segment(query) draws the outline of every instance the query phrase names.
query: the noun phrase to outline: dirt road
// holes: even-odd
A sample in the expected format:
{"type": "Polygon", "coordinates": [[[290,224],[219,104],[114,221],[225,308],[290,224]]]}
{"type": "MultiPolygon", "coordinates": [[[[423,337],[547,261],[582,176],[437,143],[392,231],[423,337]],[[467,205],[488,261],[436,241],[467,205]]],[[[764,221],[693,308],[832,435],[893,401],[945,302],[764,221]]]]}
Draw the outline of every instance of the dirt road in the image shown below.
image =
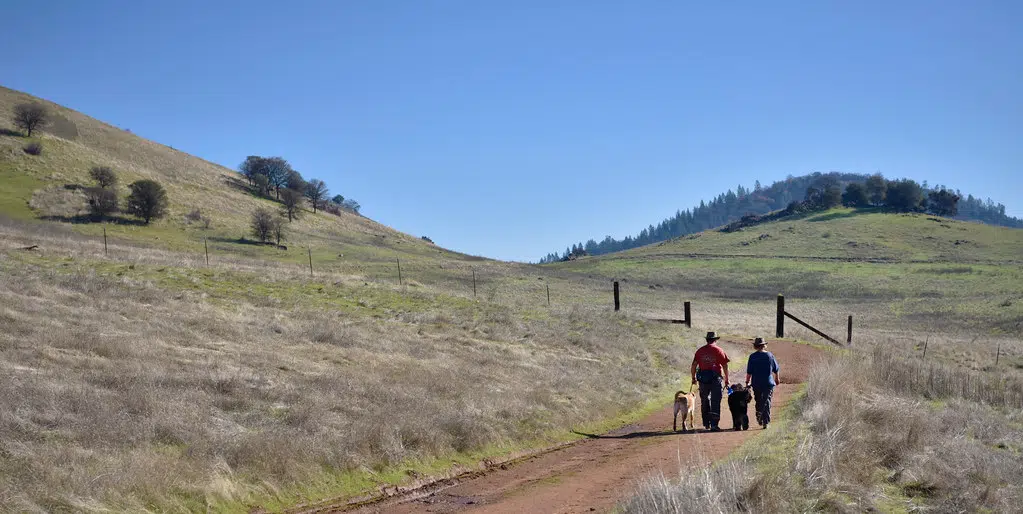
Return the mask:
{"type": "MultiPolygon", "coordinates": [[[[739,432],[730,431],[731,419],[725,404],[722,409],[722,427],[727,430],[717,433],[671,433],[672,409],[668,407],[634,424],[606,434],[587,434],[588,438],[570,446],[529,458],[467,478],[449,481],[421,491],[416,495],[392,498],[359,508],[355,512],[417,513],[421,512],[444,513],[463,511],[498,513],[544,512],[563,513],[608,511],[635,488],[639,481],[658,471],[670,476],[678,474],[680,468],[700,465],[725,457],[743,443],[761,432],[760,426],[739,432]]],[[[822,357],[821,352],[809,346],[772,340],[769,348],[780,361],[782,382],[775,394],[775,409],[783,408],[806,375],[813,362],[822,357]]],[[[311,512],[338,512],[348,510],[344,505],[311,508],[311,512]]],[[[745,354],[729,351],[738,366],[744,378],[745,354]]],[[[733,383],[739,377],[738,373],[733,376],[733,383]]]]}

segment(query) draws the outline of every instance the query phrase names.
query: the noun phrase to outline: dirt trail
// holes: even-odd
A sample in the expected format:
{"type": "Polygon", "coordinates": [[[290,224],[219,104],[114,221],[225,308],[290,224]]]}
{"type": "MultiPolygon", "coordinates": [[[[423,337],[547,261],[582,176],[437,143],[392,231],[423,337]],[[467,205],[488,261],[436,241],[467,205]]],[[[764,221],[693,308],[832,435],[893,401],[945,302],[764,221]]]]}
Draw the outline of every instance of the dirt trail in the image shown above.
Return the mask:
{"type": "MultiPolygon", "coordinates": [[[[578,443],[459,480],[452,480],[423,490],[417,495],[392,498],[359,508],[355,512],[417,513],[421,512],[444,513],[463,511],[498,513],[542,512],[559,513],[607,511],[637,487],[639,481],[659,471],[669,476],[677,475],[681,467],[697,466],[725,457],[743,443],[761,432],[759,426],[740,432],[731,431],[731,418],[723,401],[722,410],[722,426],[726,430],[719,433],[671,433],[672,409],[670,405],[635,424],[601,435],[593,434],[578,443]]],[[[821,352],[809,346],[772,340],[769,348],[780,361],[782,383],[775,392],[775,410],[785,406],[815,360],[822,358],[821,352]]],[[[305,512],[340,512],[350,510],[340,504],[311,509],[305,512]]],[[[730,349],[730,354],[744,377],[745,355],[730,349]]],[[[734,374],[733,383],[741,375],[734,374]]]]}

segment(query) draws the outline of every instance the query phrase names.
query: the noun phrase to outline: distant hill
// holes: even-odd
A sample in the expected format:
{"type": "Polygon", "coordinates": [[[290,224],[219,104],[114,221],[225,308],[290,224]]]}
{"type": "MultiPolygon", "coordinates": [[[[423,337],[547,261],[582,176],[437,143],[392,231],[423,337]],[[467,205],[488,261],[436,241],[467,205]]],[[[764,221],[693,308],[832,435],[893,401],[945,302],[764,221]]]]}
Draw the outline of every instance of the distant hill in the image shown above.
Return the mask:
{"type": "MultiPolygon", "coordinates": [[[[758,180],[751,190],[740,185],[735,191],[730,190],[719,195],[709,202],[701,201],[699,206],[681,211],[655,225],[650,225],[635,236],[629,236],[619,240],[608,236],[599,242],[592,239],[586,242],[573,245],[561,253],[551,253],[541,259],[541,263],[562,260],[572,255],[598,255],[627,250],[718,227],[734,221],[747,214],[763,214],[786,208],[790,203],[803,200],[808,189],[825,180],[837,181],[843,188],[850,183],[865,183],[869,176],[864,174],[831,172],[833,173],[815,173],[797,177],[790,176],[767,187],[762,187],[758,180]]],[[[954,219],[1015,228],[1023,228],[1023,220],[1006,215],[1004,205],[995,203],[990,199],[982,200],[971,195],[957,192],[961,198],[958,204],[959,213],[954,219]]],[[[925,181],[924,188],[928,189],[925,181]]]]}

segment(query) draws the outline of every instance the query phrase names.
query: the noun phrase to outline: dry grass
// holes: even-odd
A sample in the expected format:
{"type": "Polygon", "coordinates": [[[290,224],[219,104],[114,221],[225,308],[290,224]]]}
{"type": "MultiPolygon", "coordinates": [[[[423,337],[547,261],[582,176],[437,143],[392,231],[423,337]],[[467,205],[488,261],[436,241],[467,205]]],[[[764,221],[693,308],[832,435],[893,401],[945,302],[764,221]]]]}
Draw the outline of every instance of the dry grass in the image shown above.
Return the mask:
{"type": "Polygon", "coordinates": [[[800,511],[848,512],[933,510],[940,512],[1014,512],[1023,498],[1023,455],[1023,419],[1018,406],[1004,407],[1006,398],[995,391],[1019,386],[993,375],[936,366],[925,368],[939,386],[922,384],[910,378],[919,372],[919,364],[880,353],[857,352],[853,355],[836,359],[812,371],[805,394],[797,408],[797,417],[785,430],[770,437],[744,461],[732,461],[682,476],[677,482],[655,477],[625,505],[626,512],[682,512],[688,509],[729,512],[800,511]],[[927,403],[920,396],[947,398],[943,403],[927,403]]]}
{"type": "Polygon", "coordinates": [[[28,266],[8,259],[0,261],[0,355],[0,509],[13,511],[94,510],[105,508],[140,510],[153,503],[161,509],[190,510],[268,498],[349,470],[378,470],[453,452],[473,452],[495,444],[513,444],[580,423],[613,417],[643,401],[666,377],[655,363],[681,361],[682,347],[650,346],[651,329],[629,318],[573,306],[533,320],[499,305],[480,304],[469,317],[453,317],[442,309],[404,310],[386,319],[303,306],[272,294],[260,300],[208,301],[201,292],[168,291],[145,279],[105,276],[73,260],[70,267],[28,266]]]}
{"type": "Polygon", "coordinates": [[[678,514],[693,512],[740,513],[755,512],[780,512],[787,505],[780,495],[773,480],[758,472],[755,466],[749,460],[732,460],[717,466],[703,468],[692,474],[681,473],[676,481],[658,474],[645,482],[634,495],[621,505],[619,510],[625,514],[667,513],[678,514]]]}

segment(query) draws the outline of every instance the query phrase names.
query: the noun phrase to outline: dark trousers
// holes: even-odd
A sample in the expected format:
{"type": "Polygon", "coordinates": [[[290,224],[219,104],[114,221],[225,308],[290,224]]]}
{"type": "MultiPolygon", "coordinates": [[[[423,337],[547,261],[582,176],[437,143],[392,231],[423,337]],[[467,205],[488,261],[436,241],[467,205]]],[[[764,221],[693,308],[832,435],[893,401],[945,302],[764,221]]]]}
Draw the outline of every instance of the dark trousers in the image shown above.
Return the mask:
{"type": "Polygon", "coordinates": [[[718,426],[720,418],[722,393],[723,387],[723,378],[720,376],[716,376],[709,379],[699,381],[699,391],[701,399],[701,413],[704,426],[709,428],[718,426]]]}
{"type": "Polygon", "coordinates": [[[756,417],[758,424],[765,425],[769,423],[771,419],[771,405],[774,386],[768,386],[761,388],[754,388],[756,417]]]}

